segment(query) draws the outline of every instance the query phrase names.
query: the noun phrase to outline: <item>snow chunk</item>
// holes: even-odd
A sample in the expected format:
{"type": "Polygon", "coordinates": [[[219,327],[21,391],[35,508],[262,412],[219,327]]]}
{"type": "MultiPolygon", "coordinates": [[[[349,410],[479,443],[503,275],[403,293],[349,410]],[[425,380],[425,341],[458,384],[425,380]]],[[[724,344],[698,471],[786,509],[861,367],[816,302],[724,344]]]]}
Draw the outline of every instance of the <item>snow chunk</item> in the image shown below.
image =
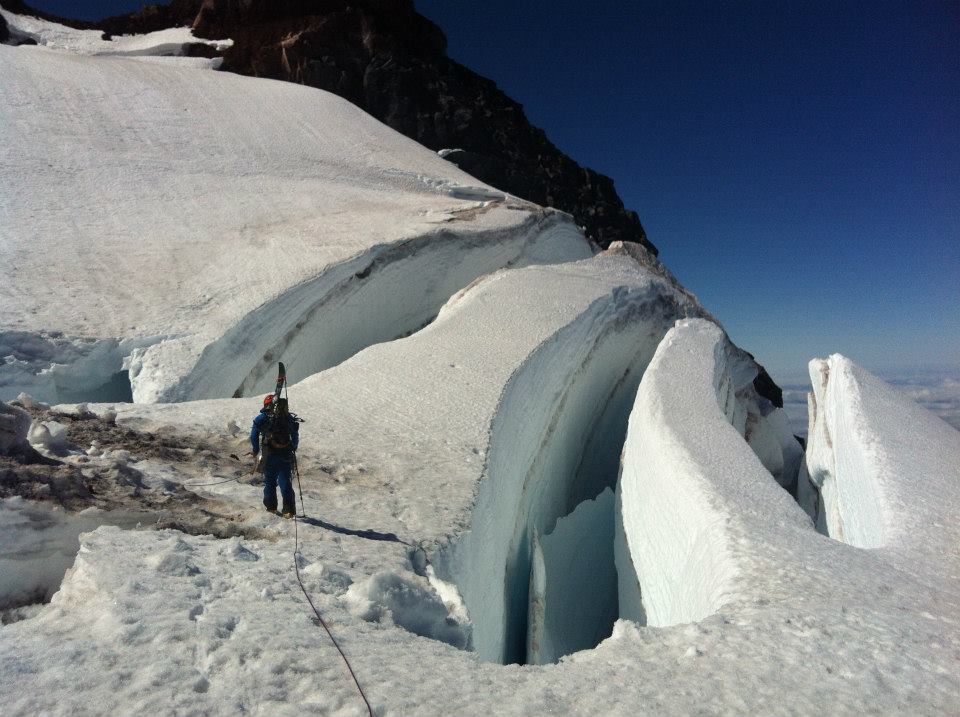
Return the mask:
{"type": "Polygon", "coordinates": [[[451,613],[427,580],[415,575],[402,576],[390,571],[383,571],[367,579],[353,584],[342,598],[353,614],[367,621],[392,623],[415,634],[444,642],[460,649],[468,649],[470,642],[469,626],[462,623],[451,613]]]}
{"type": "Polygon", "coordinates": [[[0,401],[0,455],[7,455],[24,445],[31,425],[31,415],[17,406],[9,405],[0,401]]]}
{"type": "Polygon", "coordinates": [[[41,449],[56,455],[64,455],[70,448],[67,436],[67,426],[56,421],[45,421],[32,424],[29,433],[29,442],[34,448],[41,449]]]}

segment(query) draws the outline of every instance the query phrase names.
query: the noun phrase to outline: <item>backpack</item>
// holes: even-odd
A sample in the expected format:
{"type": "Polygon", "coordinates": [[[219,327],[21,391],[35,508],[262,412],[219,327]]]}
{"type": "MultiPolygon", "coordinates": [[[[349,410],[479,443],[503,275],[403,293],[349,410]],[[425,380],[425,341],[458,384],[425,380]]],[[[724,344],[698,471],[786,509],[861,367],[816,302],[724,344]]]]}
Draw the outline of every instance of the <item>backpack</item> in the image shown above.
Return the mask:
{"type": "Polygon", "coordinates": [[[292,444],[290,425],[293,419],[291,414],[281,416],[274,413],[270,415],[264,433],[264,445],[272,451],[280,451],[291,450],[292,444]]]}

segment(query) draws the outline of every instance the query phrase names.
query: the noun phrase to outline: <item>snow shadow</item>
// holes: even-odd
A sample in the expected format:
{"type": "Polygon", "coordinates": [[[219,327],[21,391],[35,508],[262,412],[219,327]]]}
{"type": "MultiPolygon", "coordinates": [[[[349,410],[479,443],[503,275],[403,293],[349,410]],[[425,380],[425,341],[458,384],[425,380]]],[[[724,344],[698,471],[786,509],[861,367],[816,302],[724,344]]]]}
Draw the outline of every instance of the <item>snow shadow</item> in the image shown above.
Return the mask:
{"type": "Polygon", "coordinates": [[[393,533],[384,533],[369,529],[353,529],[340,526],[328,522],[321,519],[307,516],[298,516],[298,520],[303,523],[309,525],[322,528],[343,535],[347,535],[357,537],[368,540],[400,543],[408,546],[411,544],[403,540],[393,533]]]}

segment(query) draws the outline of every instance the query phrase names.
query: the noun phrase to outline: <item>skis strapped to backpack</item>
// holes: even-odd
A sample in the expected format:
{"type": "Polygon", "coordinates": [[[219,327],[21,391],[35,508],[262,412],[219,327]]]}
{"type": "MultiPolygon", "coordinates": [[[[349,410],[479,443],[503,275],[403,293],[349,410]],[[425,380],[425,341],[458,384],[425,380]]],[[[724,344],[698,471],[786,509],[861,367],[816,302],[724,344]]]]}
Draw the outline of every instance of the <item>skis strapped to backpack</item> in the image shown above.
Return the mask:
{"type": "Polygon", "coordinates": [[[275,406],[277,401],[281,396],[281,392],[285,386],[286,382],[286,371],[283,362],[279,362],[278,367],[278,375],[272,405],[275,406]]]}
{"type": "Polygon", "coordinates": [[[263,445],[268,451],[287,451],[292,449],[292,440],[290,426],[291,422],[303,422],[296,415],[289,411],[289,405],[283,414],[278,414],[278,402],[286,385],[286,373],[284,364],[280,361],[275,391],[270,404],[269,417],[263,436],[263,445]]]}
{"type": "Polygon", "coordinates": [[[274,393],[268,407],[269,414],[270,418],[267,426],[267,430],[261,433],[260,442],[260,449],[257,455],[254,468],[254,472],[263,472],[265,464],[266,457],[271,447],[269,439],[270,435],[274,430],[277,403],[286,384],[286,371],[283,362],[279,362],[278,367],[278,374],[274,393]]]}

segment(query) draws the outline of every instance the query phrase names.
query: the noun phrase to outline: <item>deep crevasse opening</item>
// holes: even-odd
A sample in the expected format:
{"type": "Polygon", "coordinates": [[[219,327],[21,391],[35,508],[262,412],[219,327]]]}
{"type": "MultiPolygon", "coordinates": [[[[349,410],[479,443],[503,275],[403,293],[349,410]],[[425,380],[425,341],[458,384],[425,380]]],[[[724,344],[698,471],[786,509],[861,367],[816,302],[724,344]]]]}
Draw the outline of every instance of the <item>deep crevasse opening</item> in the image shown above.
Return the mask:
{"type": "MultiPolygon", "coordinates": [[[[681,310],[663,296],[645,302],[624,292],[613,302],[618,308],[596,306],[538,350],[506,388],[491,439],[487,468],[475,507],[472,531],[438,561],[460,588],[473,623],[474,646],[482,659],[505,663],[552,662],[573,651],[591,648],[610,633],[617,616],[647,622],[638,579],[633,577],[637,598],[624,601],[618,586],[616,563],[627,545],[617,531],[614,495],[629,418],[643,373],[655,350],[681,310]],[[568,537],[586,532],[599,539],[580,549],[568,537]],[[569,588],[584,580],[596,583],[588,601],[583,591],[569,588]],[[606,491],[608,496],[588,504],[606,491]]],[[[727,343],[728,359],[712,400],[771,475],[785,488],[795,483],[801,452],[777,410],[752,387],[758,367],[747,355],[727,343]]],[[[669,535],[647,536],[668,553],[673,540],[669,535]]]]}
{"type": "MultiPolygon", "coordinates": [[[[473,624],[473,644],[481,659],[501,663],[527,663],[531,573],[534,565],[534,537],[547,546],[561,519],[576,512],[577,505],[615,485],[620,450],[633,397],[642,374],[663,333],[684,310],[673,299],[648,290],[635,292],[621,286],[540,347],[506,386],[492,431],[486,470],[474,508],[472,530],[433,561],[459,586],[473,624]]],[[[605,624],[585,630],[608,636],[617,611],[602,611],[605,624]]],[[[561,614],[569,612],[559,591],[546,605],[561,614]]],[[[603,552],[613,563],[612,531],[603,552]]],[[[614,588],[597,601],[615,605],[614,588]]],[[[571,567],[584,576],[591,567],[584,563],[581,568],[571,567]]],[[[544,629],[565,623],[544,621],[544,629]]],[[[554,638],[541,632],[540,639],[548,641],[554,638]]],[[[576,650],[595,646],[577,643],[576,650]]]]}
{"type": "Polygon", "coordinates": [[[41,503],[34,503],[19,497],[0,499],[0,618],[5,624],[30,615],[30,611],[23,608],[48,602],[60,587],[66,573],[74,564],[80,547],[79,535],[106,523],[133,526],[146,518],[145,514],[127,515],[115,512],[108,513],[95,508],[75,513],[41,503]]]}
{"type": "Polygon", "coordinates": [[[445,230],[372,250],[360,257],[331,268],[317,278],[292,288],[250,313],[222,337],[206,347],[187,375],[171,383],[163,375],[164,352],[174,357],[183,350],[175,344],[155,347],[137,357],[138,372],[133,381],[136,401],[172,401],[253,395],[273,389],[275,363],[282,359],[293,382],[339,364],[370,345],[407,336],[429,324],[449,298],[479,277],[506,267],[579,260],[593,253],[575,226],[561,215],[534,216],[520,227],[504,230],[473,232],[445,230]]]}
{"type": "Polygon", "coordinates": [[[127,402],[132,400],[133,394],[128,370],[127,357],[137,348],[153,342],[158,339],[126,340],[111,338],[69,338],[59,333],[39,334],[21,331],[0,331],[0,400],[11,400],[22,392],[28,393],[38,400],[50,403],[109,402],[127,402]]]}

